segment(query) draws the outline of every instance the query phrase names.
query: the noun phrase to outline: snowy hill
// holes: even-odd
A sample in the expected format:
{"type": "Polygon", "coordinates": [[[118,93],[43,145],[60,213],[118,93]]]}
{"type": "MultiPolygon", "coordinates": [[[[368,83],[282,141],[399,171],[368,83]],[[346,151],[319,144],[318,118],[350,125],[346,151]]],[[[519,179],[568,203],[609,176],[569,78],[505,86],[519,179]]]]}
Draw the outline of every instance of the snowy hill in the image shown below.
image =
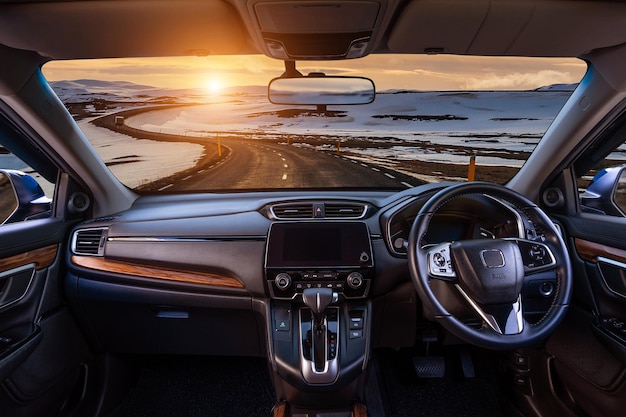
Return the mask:
{"type": "MultiPolygon", "coordinates": [[[[168,89],[122,81],[105,81],[85,79],[68,81],[54,81],[49,84],[64,104],[88,103],[93,101],[126,102],[142,103],[167,98],[174,102],[180,103],[212,101],[213,97],[210,93],[197,89],[168,89]]],[[[266,94],[266,87],[261,86],[246,87],[225,89],[221,94],[227,96],[243,94],[266,94]]]]}

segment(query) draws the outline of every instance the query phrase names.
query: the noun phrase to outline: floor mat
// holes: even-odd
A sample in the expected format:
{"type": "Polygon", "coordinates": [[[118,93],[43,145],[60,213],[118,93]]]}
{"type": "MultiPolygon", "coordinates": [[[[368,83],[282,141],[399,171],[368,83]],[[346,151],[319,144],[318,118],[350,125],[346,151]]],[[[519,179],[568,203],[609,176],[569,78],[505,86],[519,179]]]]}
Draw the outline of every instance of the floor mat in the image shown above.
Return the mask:
{"type": "Polygon", "coordinates": [[[447,364],[445,376],[441,378],[417,378],[414,369],[412,360],[414,352],[410,351],[402,351],[398,352],[385,350],[376,354],[381,388],[383,392],[385,413],[387,417],[505,417],[501,404],[501,396],[498,390],[494,372],[483,364],[476,362],[476,378],[464,379],[461,374],[460,363],[454,363],[458,358],[453,352],[445,355],[447,364]]]}
{"type": "Polygon", "coordinates": [[[255,417],[269,417],[275,398],[266,366],[265,360],[255,358],[173,357],[151,357],[141,359],[137,382],[124,401],[109,417],[240,417],[244,416],[255,417]]]}

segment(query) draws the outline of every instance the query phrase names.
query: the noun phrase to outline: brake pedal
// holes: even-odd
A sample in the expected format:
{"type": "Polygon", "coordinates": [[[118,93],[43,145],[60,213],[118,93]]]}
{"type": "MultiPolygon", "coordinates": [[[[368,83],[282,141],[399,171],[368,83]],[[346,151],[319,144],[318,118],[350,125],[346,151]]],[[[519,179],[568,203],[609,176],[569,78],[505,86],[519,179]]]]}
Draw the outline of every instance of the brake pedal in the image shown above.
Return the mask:
{"type": "Polygon", "coordinates": [[[445,374],[445,358],[441,356],[420,356],[413,358],[413,364],[418,378],[443,378],[445,374]]]}
{"type": "Polygon", "coordinates": [[[466,349],[462,349],[460,354],[461,364],[462,369],[464,378],[470,379],[475,377],[475,370],[471,354],[466,349]]]}

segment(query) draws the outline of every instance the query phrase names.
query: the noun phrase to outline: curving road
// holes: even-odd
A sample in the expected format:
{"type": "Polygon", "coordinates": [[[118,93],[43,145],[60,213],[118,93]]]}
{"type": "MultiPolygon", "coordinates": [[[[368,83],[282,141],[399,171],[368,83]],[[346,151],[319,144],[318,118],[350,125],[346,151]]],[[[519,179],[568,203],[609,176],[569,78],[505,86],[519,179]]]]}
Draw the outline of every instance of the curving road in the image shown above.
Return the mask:
{"type": "Polygon", "coordinates": [[[210,167],[198,171],[169,186],[171,191],[213,189],[257,189],[280,188],[326,188],[353,187],[408,188],[419,182],[413,179],[410,184],[405,177],[391,171],[382,170],[378,167],[326,152],[281,144],[264,143],[260,141],[231,139],[223,138],[221,142],[223,146],[229,147],[231,151],[227,158],[210,167]]]}
{"type": "MultiPolygon", "coordinates": [[[[184,177],[176,176],[159,181],[159,190],[177,191],[196,190],[211,190],[303,188],[360,188],[364,187],[385,188],[409,188],[424,182],[404,174],[326,151],[318,151],[303,147],[271,143],[260,140],[223,137],[220,143],[229,149],[224,158],[220,159],[214,164],[186,172],[184,177]]],[[[131,116],[154,110],[149,108],[135,109],[104,116],[94,121],[96,125],[140,139],[175,141],[181,141],[180,136],[145,131],[124,123],[120,126],[115,125],[115,115],[131,116]]],[[[217,143],[214,139],[188,137],[187,139],[199,144],[217,143]]]]}

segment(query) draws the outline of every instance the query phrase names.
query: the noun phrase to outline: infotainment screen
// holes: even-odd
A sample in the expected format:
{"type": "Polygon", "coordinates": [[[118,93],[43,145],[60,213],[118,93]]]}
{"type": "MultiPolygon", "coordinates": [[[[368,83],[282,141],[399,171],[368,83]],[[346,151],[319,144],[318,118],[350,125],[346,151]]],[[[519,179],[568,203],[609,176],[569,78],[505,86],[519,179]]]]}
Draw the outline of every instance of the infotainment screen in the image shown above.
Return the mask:
{"type": "Polygon", "coordinates": [[[294,222],[292,223],[274,223],[270,229],[268,240],[266,266],[270,268],[319,268],[372,266],[371,246],[368,229],[364,223],[349,222],[294,222]]]}

